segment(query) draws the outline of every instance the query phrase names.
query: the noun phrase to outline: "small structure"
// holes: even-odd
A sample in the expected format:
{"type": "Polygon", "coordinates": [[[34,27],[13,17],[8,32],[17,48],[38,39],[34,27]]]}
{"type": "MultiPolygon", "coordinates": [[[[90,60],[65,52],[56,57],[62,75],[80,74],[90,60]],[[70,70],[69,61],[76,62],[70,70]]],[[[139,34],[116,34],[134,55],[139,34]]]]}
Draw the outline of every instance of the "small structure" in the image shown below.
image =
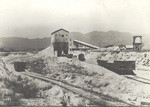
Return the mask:
{"type": "Polygon", "coordinates": [[[78,55],[79,60],[81,61],[85,61],[84,53],[83,55],[82,53],[78,55]]]}
{"type": "Polygon", "coordinates": [[[24,71],[25,71],[27,65],[26,62],[14,62],[14,66],[15,70],[19,72],[24,71]]]}
{"type": "Polygon", "coordinates": [[[133,51],[133,45],[125,45],[126,51],[133,51]]]}
{"type": "Polygon", "coordinates": [[[135,61],[118,61],[110,62],[106,60],[97,60],[98,65],[102,66],[118,74],[123,75],[134,75],[136,74],[132,71],[135,70],[135,61]]]}
{"type": "Polygon", "coordinates": [[[133,39],[133,51],[137,51],[137,52],[141,51],[142,47],[142,36],[134,36],[133,39]]]}

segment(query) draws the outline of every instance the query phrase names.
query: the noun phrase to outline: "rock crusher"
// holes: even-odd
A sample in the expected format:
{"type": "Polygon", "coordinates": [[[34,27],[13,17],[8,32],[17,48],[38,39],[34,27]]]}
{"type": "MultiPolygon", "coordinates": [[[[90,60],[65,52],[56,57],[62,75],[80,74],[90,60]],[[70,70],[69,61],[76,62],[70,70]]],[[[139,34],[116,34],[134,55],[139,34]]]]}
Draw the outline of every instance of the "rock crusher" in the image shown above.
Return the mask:
{"type": "Polygon", "coordinates": [[[58,29],[60,30],[55,31],[52,33],[51,34],[51,43],[53,44],[54,50],[54,55],[56,51],[58,57],[65,55],[67,55],[69,50],[69,47],[71,43],[70,44],[71,41],[69,35],[69,31],[62,29],[58,29]]]}

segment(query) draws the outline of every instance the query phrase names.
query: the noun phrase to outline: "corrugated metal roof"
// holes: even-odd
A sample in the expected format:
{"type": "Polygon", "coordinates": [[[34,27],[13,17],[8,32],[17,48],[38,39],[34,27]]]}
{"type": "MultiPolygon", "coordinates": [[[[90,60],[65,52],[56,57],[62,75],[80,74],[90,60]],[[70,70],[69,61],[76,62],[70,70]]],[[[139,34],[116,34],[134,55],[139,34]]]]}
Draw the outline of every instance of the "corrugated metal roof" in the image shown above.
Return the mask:
{"type": "Polygon", "coordinates": [[[65,31],[65,32],[69,33],[70,32],[62,28],[60,29],[55,31],[51,33],[51,35],[61,30],[65,31]]]}
{"type": "Polygon", "coordinates": [[[133,45],[126,45],[126,48],[133,48],[133,45]]]}
{"type": "Polygon", "coordinates": [[[92,45],[88,43],[77,40],[72,40],[74,41],[84,45],[98,49],[100,48],[97,46],[92,45]]]}

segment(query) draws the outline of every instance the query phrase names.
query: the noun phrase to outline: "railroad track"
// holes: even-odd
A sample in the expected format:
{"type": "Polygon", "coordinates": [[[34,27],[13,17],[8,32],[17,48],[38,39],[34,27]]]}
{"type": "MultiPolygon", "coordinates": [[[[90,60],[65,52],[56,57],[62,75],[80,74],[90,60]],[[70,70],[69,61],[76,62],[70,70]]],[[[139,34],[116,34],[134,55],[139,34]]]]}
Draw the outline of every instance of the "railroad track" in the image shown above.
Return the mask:
{"type": "Polygon", "coordinates": [[[40,74],[28,72],[28,71],[26,72],[22,72],[22,74],[33,78],[39,79],[43,81],[50,82],[63,88],[68,90],[81,96],[82,97],[83,97],[93,102],[95,103],[93,104],[104,106],[104,105],[109,106],[132,106],[132,104],[129,104],[120,100],[114,98],[109,96],[104,95],[101,93],[94,92],[93,90],[84,89],[80,87],[64,82],[50,78],[44,76],[40,74]]]}
{"type": "Polygon", "coordinates": [[[150,85],[150,80],[139,76],[133,75],[126,75],[123,77],[126,77],[128,79],[134,80],[142,83],[150,85]]]}
{"type": "MultiPolygon", "coordinates": [[[[46,77],[42,75],[35,73],[30,72],[26,71],[28,72],[21,72],[21,74],[42,80],[43,81],[50,82],[59,86],[70,91],[79,95],[82,97],[83,97],[90,100],[90,101],[95,102],[93,103],[97,105],[116,106],[133,106],[133,105],[122,101],[117,99],[110,96],[103,95],[102,93],[99,93],[93,90],[85,89],[78,86],[75,86],[71,84],[61,81],[46,77]]],[[[139,82],[145,83],[146,84],[150,84],[150,80],[140,77],[136,76],[128,75],[124,76],[129,79],[135,80],[139,82]]],[[[97,64],[92,62],[89,60],[86,62],[92,64],[98,65],[97,64]]],[[[3,62],[4,66],[7,71],[9,71],[6,66],[5,62],[3,62]]]]}

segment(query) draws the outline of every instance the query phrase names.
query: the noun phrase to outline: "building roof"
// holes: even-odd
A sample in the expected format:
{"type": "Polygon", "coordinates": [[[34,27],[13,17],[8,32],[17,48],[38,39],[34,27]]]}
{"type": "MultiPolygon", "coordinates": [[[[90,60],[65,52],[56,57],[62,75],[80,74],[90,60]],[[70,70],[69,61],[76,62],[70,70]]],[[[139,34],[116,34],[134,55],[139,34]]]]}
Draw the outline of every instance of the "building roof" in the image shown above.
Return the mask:
{"type": "Polygon", "coordinates": [[[96,48],[94,49],[99,49],[99,47],[88,43],[77,40],[73,40],[73,41],[86,46],[89,47],[96,48]]]}
{"type": "Polygon", "coordinates": [[[51,35],[61,30],[65,31],[65,32],[69,33],[70,32],[62,28],[60,29],[55,31],[51,33],[51,35]]]}
{"type": "Polygon", "coordinates": [[[128,48],[133,48],[133,45],[125,45],[127,49],[128,48]]]}
{"type": "Polygon", "coordinates": [[[141,37],[143,36],[133,36],[133,38],[141,37]]]}

